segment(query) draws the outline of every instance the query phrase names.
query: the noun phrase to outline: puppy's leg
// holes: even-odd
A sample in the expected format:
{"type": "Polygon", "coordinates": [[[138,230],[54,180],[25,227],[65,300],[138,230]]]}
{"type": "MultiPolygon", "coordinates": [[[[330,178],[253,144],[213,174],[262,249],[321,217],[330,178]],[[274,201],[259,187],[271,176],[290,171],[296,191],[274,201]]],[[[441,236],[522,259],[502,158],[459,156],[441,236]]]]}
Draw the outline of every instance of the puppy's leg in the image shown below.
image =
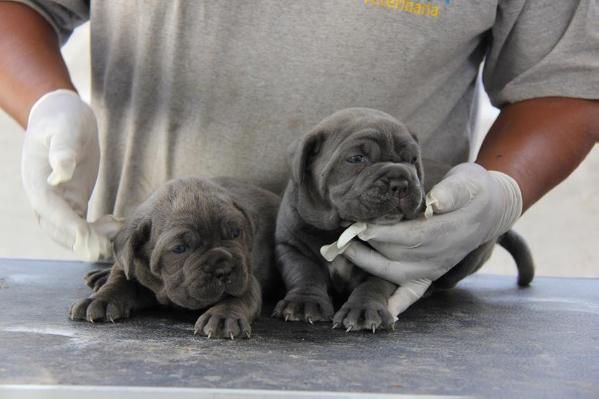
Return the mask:
{"type": "Polygon", "coordinates": [[[370,330],[374,333],[376,329],[382,326],[388,329],[394,329],[394,319],[387,309],[387,304],[388,300],[398,286],[375,276],[369,276],[364,282],[354,289],[347,301],[334,316],[333,321],[333,328],[343,325],[347,331],[370,330]]]}
{"type": "Polygon", "coordinates": [[[261,291],[259,284],[253,275],[249,287],[245,294],[239,297],[228,297],[210,308],[200,316],[195,325],[194,334],[200,333],[210,337],[234,338],[240,336],[245,336],[249,338],[251,334],[251,323],[260,313],[262,304],[261,291]]]}
{"type": "Polygon", "coordinates": [[[127,280],[122,270],[113,267],[105,284],[87,298],[74,303],[71,307],[68,314],[71,320],[85,320],[93,322],[101,320],[114,322],[116,320],[130,317],[132,311],[136,311],[156,305],[157,301],[154,294],[148,289],[137,282],[131,280],[127,280]]]}
{"type": "Polygon", "coordinates": [[[328,293],[328,288],[330,277],[325,267],[301,253],[295,248],[289,245],[280,243],[276,245],[277,262],[287,289],[286,297],[278,302],[273,312],[272,316],[294,321],[301,320],[312,323],[318,321],[329,321],[333,314],[333,306],[328,293]]]}

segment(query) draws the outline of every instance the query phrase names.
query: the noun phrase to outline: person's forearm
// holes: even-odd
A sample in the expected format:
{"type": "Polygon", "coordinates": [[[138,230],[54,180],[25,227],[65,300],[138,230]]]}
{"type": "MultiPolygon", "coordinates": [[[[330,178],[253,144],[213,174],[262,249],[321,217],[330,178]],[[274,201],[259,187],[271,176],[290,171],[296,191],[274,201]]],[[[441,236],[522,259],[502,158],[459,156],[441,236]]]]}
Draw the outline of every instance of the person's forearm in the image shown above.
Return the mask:
{"type": "Polygon", "coordinates": [[[0,106],[22,126],[26,128],[27,118],[32,105],[45,93],[62,88],[75,90],[60,51],[57,35],[49,24],[37,13],[29,7],[14,2],[0,2],[0,106]]]}
{"type": "Polygon", "coordinates": [[[522,101],[505,107],[493,125],[483,143],[476,162],[488,169],[504,172],[516,180],[522,192],[523,202],[523,212],[550,190],[562,181],[579,165],[599,139],[599,101],[554,97],[548,97],[522,101]]]}

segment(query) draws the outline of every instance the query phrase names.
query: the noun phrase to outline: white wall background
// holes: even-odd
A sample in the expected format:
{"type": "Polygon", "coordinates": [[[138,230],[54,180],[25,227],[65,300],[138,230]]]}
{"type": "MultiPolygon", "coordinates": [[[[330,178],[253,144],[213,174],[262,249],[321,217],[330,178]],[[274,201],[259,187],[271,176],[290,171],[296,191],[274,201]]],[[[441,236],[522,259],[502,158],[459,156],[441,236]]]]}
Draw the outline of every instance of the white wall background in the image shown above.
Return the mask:
{"type": "MultiPolygon", "coordinates": [[[[530,209],[516,224],[515,229],[525,236],[532,248],[537,265],[537,275],[574,276],[599,276],[599,167],[599,146],[595,146],[594,150],[578,169],[563,183],[530,209]]],[[[0,110],[0,257],[62,259],[76,259],[71,253],[51,241],[38,227],[23,191],[20,178],[20,155],[23,139],[23,130],[9,117],[0,110]]],[[[89,26],[87,24],[78,29],[64,48],[63,52],[75,84],[84,99],[90,99],[89,67],[89,26]]],[[[515,274],[515,268],[509,255],[502,249],[498,249],[482,271],[503,274],[515,274]]],[[[496,117],[498,111],[490,106],[487,99],[483,97],[479,100],[484,104],[478,123],[481,138],[496,117]]]]}

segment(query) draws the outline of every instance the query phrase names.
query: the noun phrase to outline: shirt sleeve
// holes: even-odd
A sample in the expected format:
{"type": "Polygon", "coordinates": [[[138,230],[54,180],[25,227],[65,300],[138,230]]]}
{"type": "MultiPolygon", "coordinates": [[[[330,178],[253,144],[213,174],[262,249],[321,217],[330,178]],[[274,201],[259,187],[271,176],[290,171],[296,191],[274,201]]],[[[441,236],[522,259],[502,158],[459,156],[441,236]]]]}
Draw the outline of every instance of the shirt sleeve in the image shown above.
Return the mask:
{"type": "Polygon", "coordinates": [[[548,1],[544,0],[499,0],[496,21],[491,31],[489,48],[486,56],[483,74],[483,81],[492,103],[497,107],[532,98],[556,96],[591,99],[599,99],[599,3],[595,0],[548,1]]]}
{"type": "Polygon", "coordinates": [[[89,20],[89,0],[12,0],[30,7],[37,12],[50,24],[57,34],[61,47],[66,42],[75,28],[89,20]]]}

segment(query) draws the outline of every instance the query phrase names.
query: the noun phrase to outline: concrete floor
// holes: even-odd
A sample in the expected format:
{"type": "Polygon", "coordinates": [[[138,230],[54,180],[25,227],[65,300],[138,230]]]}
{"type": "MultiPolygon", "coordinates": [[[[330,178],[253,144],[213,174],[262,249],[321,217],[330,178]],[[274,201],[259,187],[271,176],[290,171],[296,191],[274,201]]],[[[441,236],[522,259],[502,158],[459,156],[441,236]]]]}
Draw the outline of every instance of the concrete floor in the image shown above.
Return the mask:
{"type": "MultiPolygon", "coordinates": [[[[525,236],[532,248],[536,261],[538,275],[565,276],[599,276],[599,253],[596,249],[599,242],[599,155],[599,146],[595,146],[592,152],[578,169],[564,182],[528,211],[516,225],[515,229],[525,236]]],[[[76,259],[71,253],[55,244],[38,228],[22,188],[20,177],[20,154],[23,138],[23,130],[5,114],[0,112],[0,257],[59,259],[76,259]]],[[[89,99],[89,27],[83,26],[63,50],[76,86],[85,99],[89,99]]],[[[505,251],[498,249],[482,271],[501,274],[515,274],[515,267],[505,251]]],[[[479,132],[486,132],[498,112],[491,108],[487,100],[483,98],[484,107],[480,117],[479,132]]]]}

